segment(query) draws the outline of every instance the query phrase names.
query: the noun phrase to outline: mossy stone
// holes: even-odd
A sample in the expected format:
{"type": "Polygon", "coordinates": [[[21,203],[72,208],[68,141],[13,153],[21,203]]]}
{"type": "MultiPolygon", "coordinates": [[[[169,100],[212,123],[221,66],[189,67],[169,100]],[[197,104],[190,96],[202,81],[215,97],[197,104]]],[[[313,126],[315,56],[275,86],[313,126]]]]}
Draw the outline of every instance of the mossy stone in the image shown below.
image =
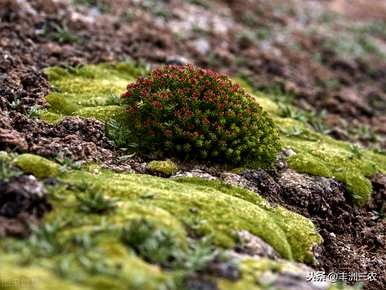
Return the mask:
{"type": "Polygon", "coordinates": [[[334,176],[333,175],[331,171],[326,164],[324,164],[323,160],[318,159],[314,157],[311,155],[294,154],[288,158],[288,163],[289,167],[293,169],[299,173],[306,173],[317,176],[330,177],[334,176]]]}
{"type": "Polygon", "coordinates": [[[229,186],[222,183],[208,183],[204,180],[193,182],[166,179],[147,175],[131,174],[118,174],[103,170],[96,174],[82,171],[72,171],[64,174],[63,180],[74,184],[83,184],[87,187],[96,186],[101,192],[108,192],[110,196],[141,203],[142,206],[161,209],[168,212],[189,230],[200,236],[212,235],[214,244],[225,248],[234,246],[237,239],[236,231],[247,230],[259,236],[274,247],[284,257],[291,259],[304,260],[312,263],[313,258],[311,253],[312,247],[322,241],[321,237],[317,234],[313,225],[309,220],[299,215],[278,207],[273,208],[260,197],[250,191],[229,186]],[[303,237],[298,239],[291,237],[303,237]]]}
{"type": "Polygon", "coordinates": [[[34,174],[37,177],[42,178],[51,177],[55,177],[59,175],[61,171],[60,169],[60,165],[54,162],[40,156],[35,155],[26,153],[18,156],[13,161],[16,166],[26,173],[34,174]]]}
{"type": "Polygon", "coordinates": [[[174,162],[170,160],[160,161],[153,160],[147,164],[146,169],[149,173],[165,177],[169,177],[174,174],[178,172],[178,167],[174,162]]]}

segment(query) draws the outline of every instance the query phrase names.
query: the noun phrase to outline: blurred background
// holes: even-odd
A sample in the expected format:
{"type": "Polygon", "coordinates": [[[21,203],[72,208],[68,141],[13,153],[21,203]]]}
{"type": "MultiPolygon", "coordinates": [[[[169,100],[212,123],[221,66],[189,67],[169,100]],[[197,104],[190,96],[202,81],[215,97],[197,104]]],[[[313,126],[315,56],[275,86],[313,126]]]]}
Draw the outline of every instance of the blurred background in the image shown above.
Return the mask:
{"type": "Polygon", "coordinates": [[[0,90],[8,90],[12,81],[12,75],[33,88],[40,82],[40,69],[47,66],[122,61],[131,61],[149,65],[169,63],[191,63],[230,74],[256,89],[267,92],[283,105],[282,115],[304,119],[317,130],[339,139],[353,141],[382,152],[386,147],[386,1],[374,0],[285,0],[187,0],[183,1],[169,0],[115,0],[0,0],[0,72],[8,75],[0,81],[0,90]],[[288,109],[287,104],[301,108],[306,114],[288,109]]]}

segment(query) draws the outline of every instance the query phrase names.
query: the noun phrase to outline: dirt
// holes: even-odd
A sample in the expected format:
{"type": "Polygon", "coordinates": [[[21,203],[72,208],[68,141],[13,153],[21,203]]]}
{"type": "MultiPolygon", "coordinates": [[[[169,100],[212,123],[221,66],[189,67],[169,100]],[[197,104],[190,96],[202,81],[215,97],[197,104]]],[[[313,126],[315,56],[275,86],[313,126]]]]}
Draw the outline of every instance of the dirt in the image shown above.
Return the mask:
{"type": "Polygon", "coordinates": [[[350,2],[342,0],[335,0],[333,1],[329,1],[329,6],[332,10],[337,12],[341,14],[348,15],[361,19],[373,19],[375,18],[386,19],[386,3],[381,1],[374,1],[370,7],[367,2],[368,1],[360,0],[350,1],[350,2]]]}
{"type": "MultiPolygon", "coordinates": [[[[372,141],[354,138],[363,144],[385,147],[385,125],[386,100],[384,75],[386,70],[386,61],[371,50],[373,43],[368,43],[370,53],[350,58],[348,53],[341,55],[336,47],[329,46],[329,36],[316,28],[336,29],[338,33],[354,33],[347,28],[356,23],[356,14],[348,13],[342,25],[337,18],[334,28],[321,20],[326,15],[343,11],[339,8],[344,4],[364,12],[364,1],[349,5],[346,1],[326,1],[322,2],[293,0],[285,4],[275,1],[202,1],[202,5],[183,4],[178,1],[164,1],[154,5],[126,0],[117,1],[112,4],[101,0],[97,6],[69,5],[69,1],[59,1],[40,0],[31,2],[7,0],[0,2],[0,18],[1,54],[0,69],[4,74],[0,79],[1,95],[9,102],[20,99],[20,112],[34,105],[41,105],[49,87],[40,69],[50,65],[64,64],[68,65],[115,61],[130,59],[143,60],[149,63],[164,63],[172,58],[185,57],[188,61],[229,73],[237,73],[250,80],[255,87],[269,90],[275,88],[295,96],[295,104],[316,112],[327,111],[326,121],[328,125],[347,131],[360,128],[366,124],[378,134],[380,140],[372,141]],[[257,27],[260,32],[257,36],[253,34],[253,27],[257,27]],[[177,31],[183,31],[183,35],[178,35],[177,31]]],[[[382,49],[382,35],[373,41],[380,43],[382,49]]],[[[367,5],[370,12],[374,10],[372,5],[367,5]]],[[[6,105],[3,97],[2,108],[6,105]]],[[[380,14],[383,9],[376,9],[380,14]]]]}
{"type": "Polygon", "coordinates": [[[11,178],[10,180],[5,182],[0,181],[0,236],[10,235],[15,236],[24,237],[28,235],[30,231],[30,224],[39,222],[46,212],[51,211],[51,206],[48,201],[47,197],[47,193],[42,183],[38,182],[35,177],[24,175],[11,178]]]}
{"type": "Polygon", "coordinates": [[[258,187],[258,193],[262,195],[272,203],[281,205],[312,219],[318,228],[324,240],[322,249],[315,249],[318,262],[317,268],[327,273],[376,273],[376,281],[364,281],[365,289],[382,289],[386,282],[386,222],[384,218],[376,219],[373,210],[380,213],[384,211],[383,205],[386,191],[386,177],[382,175],[376,175],[373,179],[375,194],[372,202],[365,208],[358,208],[354,206],[350,196],[342,184],[334,180],[322,177],[307,176],[287,169],[280,172],[268,172],[261,170],[247,172],[242,175],[245,179],[253,183],[254,187],[258,187]]]}
{"type": "MultiPolygon", "coordinates": [[[[70,1],[41,0],[31,1],[2,0],[0,7],[0,149],[18,152],[31,152],[47,157],[63,160],[67,158],[74,161],[100,161],[110,168],[121,171],[144,171],[144,164],[140,157],[126,157],[126,153],[111,146],[105,136],[103,124],[96,121],[70,117],[55,125],[49,125],[32,117],[31,108],[45,106],[44,98],[51,89],[42,68],[55,65],[75,65],[126,60],[145,61],[154,65],[169,62],[189,62],[232,74],[237,74],[250,82],[256,88],[273,92],[277,90],[291,96],[294,104],[317,113],[326,111],[324,121],[330,128],[330,134],[338,139],[359,142],[365,146],[375,146],[386,148],[386,61],[372,49],[374,42],[385,53],[385,36],[377,30],[366,33],[373,42],[365,42],[369,51],[354,57],[329,44],[331,36],[324,30],[330,30],[337,35],[353,32],[349,30],[361,21],[383,20],[385,15],[379,2],[377,8],[367,1],[315,1],[293,0],[285,4],[281,1],[201,1],[203,5],[195,5],[182,1],[158,1],[157,5],[147,6],[139,1],[121,0],[98,6],[70,5],[70,1]],[[359,130],[365,125],[371,130],[365,134],[359,130]],[[334,17],[331,26],[323,17],[334,17]],[[343,18],[330,13],[341,13],[343,18]]],[[[360,209],[354,207],[344,187],[339,183],[330,179],[301,175],[283,168],[279,173],[260,170],[246,173],[242,177],[244,184],[267,198],[270,202],[280,204],[312,219],[318,227],[325,241],[319,253],[319,269],[328,272],[377,272],[379,280],[364,283],[368,290],[382,289],[386,283],[385,219],[375,219],[373,211],[382,212],[386,193],[386,176],[374,175],[373,182],[375,193],[373,202],[366,208],[360,209]]],[[[26,235],[26,222],[38,220],[50,207],[45,201],[29,193],[24,187],[29,181],[15,178],[11,183],[1,183],[0,198],[0,234],[26,235]],[[9,191],[16,192],[19,199],[11,202],[5,194],[9,191]]],[[[193,277],[190,282],[192,289],[209,289],[210,281],[205,283],[193,277]]]]}

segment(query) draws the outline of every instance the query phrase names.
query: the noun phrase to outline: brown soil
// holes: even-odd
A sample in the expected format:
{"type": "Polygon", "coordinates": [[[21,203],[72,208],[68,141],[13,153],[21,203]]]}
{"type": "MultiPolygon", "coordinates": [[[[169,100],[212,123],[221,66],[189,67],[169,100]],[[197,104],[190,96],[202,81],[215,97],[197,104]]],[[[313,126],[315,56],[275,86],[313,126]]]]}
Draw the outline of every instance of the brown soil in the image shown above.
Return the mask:
{"type": "Polygon", "coordinates": [[[357,18],[364,19],[372,19],[377,18],[381,19],[386,20],[386,3],[382,1],[372,1],[370,6],[369,1],[363,0],[348,1],[346,0],[334,0],[329,3],[330,9],[339,13],[357,18]]]}
{"type": "MultiPolygon", "coordinates": [[[[337,10],[331,1],[317,3],[313,1],[292,0],[285,4],[281,1],[210,1],[209,8],[182,3],[178,1],[165,1],[152,7],[126,0],[114,1],[97,1],[98,7],[72,6],[65,1],[38,0],[31,3],[25,1],[5,0],[0,3],[0,55],[0,71],[5,73],[0,79],[1,94],[9,103],[19,98],[22,104],[18,110],[22,111],[32,105],[42,103],[42,96],[47,95],[48,85],[39,69],[48,65],[93,63],[124,60],[130,58],[136,60],[143,59],[151,63],[164,63],[174,56],[183,56],[192,62],[230,73],[240,74],[249,79],[256,88],[272,89],[277,88],[295,96],[295,103],[304,108],[320,112],[326,109],[328,125],[349,131],[367,124],[379,135],[380,139],[375,141],[363,140],[359,136],[354,138],[366,145],[377,144],[384,147],[386,134],[385,121],[386,103],[385,84],[386,60],[371,50],[361,55],[351,57],[349,53],[339,54],[339,47],[329,45],[329,36],[318,30],[319,26],[334,30],[336,34],[354,34],[346,28],[356,24],[356,16],[348,13],[342,25],[338,19],[330,25],[319,19],[337,10]],[[263,35],[254,36],[254,29],[258,29],[263,35]],[[176,36],[176,28],[183,31],[182,35],[176,36]],[[307,21],[299,22],[305,16],[307,21]]],[[[356,4],[346,1],[337,1],[342,5],[348,5],[362,11],[372,11],[374,6],[361,1],[356,4]]],[[[376,35],[374,43],[378,43],[385,53],[384,35],[376,35]]],[[[373,43],[365,43],[370,49],[373,43]]],[[[378,13],[382,13],[383,9],[377,9],[378,13]]],[[[353,137],[353,133],[349,132],[348,136],[353,137]]]]}
{"type": "Polygon", "coordinates": [[[279,173],[271,172],[270,174],[262,170],[245,172],[243,176],[257,187],[257,191],[273,203],[276,203],[312,219],[317,226],[324,240],[322,248],[316,250],[319,264],[318,269],[327,273],[368,273],[373,272],[377,274],[376,281],[365,281],[365,289],[382,289],[386,282],[386,222],[384,218],[376,219],[372,211],[383,213],[386,196],[386,176],[380,175],[373,176],[373,184],[376,192],[373,201],[365,208],[358,208],[354,206],[350,197],[342,184],[331,179],[302,175],[287,169],[279,173]]]}

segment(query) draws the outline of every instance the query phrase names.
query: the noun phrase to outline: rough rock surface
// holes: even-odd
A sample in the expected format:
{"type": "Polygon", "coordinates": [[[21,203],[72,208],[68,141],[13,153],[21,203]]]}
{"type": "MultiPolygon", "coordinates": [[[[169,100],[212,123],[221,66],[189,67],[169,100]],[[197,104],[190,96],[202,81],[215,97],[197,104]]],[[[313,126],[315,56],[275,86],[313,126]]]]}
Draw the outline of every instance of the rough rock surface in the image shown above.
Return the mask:
{"type": "Polygon", "coordinates": [[[22,176],[14,177],[10,180],[6,182],[0,181],[0,236],[10,235],[19,236],[25,236],[29,231],[28,223],[37,222],[42,218],[47,211],[51,210],[51,206],[47,198],[47,193],[42,183],[38,182],[34,176],[30,175],[24,175],[22,176]]]}

